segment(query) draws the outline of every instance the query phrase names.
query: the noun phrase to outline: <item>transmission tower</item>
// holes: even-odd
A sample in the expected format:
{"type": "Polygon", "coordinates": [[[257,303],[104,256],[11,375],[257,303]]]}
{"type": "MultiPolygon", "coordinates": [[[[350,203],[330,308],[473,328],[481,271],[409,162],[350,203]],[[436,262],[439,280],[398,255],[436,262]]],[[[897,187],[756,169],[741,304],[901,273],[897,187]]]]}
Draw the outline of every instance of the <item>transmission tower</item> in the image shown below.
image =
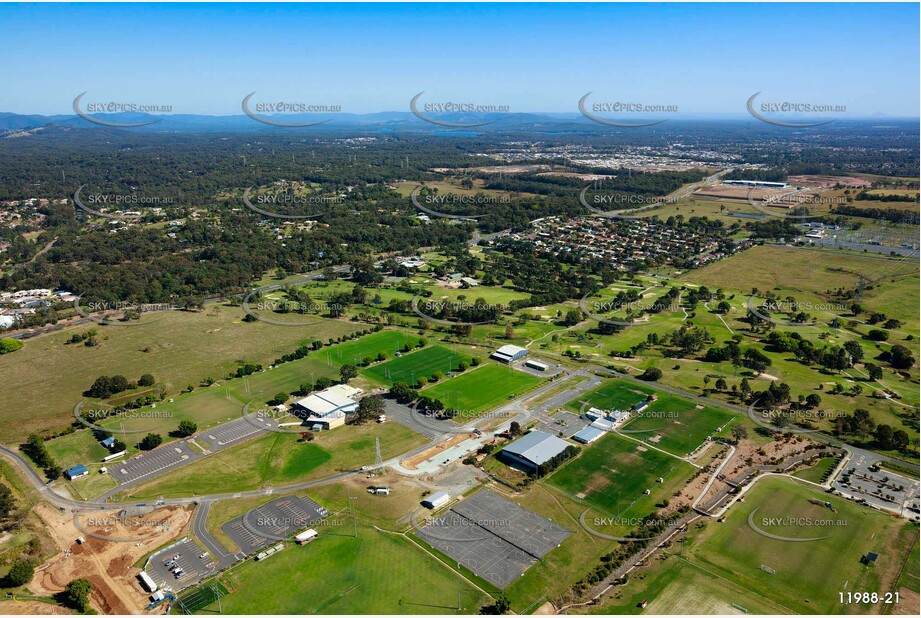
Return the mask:
{"type": "Polygon", "coordinates": [[[375,475],[382,473],[383,465],[383,461],[381,451],[379,438],[376,436],[375,441],[376,457],[374,466],[373,471],[375,475]]]}

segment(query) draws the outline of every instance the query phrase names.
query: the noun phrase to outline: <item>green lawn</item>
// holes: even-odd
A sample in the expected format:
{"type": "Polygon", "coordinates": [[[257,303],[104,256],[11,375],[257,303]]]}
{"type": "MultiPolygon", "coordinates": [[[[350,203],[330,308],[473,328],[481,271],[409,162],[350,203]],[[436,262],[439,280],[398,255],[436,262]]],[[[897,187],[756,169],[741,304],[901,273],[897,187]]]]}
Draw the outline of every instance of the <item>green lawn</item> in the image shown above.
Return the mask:
{"type": "Polygon", "coordinates": [[[656,391],[652,388],[622,379],[614,379],[605,382],[599,387],[568,403],[566,407],[575,412],[579,412],[584,402],[588,402],[590,406],[603,410],[629,410],[636,404],[641,402],[656,391]]]}
{"type": "MultiPolygon", "coordinates": [[[[357,539],[352,536],[351,522],[339,528],[322,528],[319,538],[304,546],[287,544],[284,550],[262,562],[248,561],[221,576],[235,591],[221,600],[222,611],[231,614],[437,614],[458,613],[458,577],[452,570],[401,535],[381,531],[360,522],[357,539]]],[[[489,598],[465,581],[460,581],[461,614],[474,614],[489,598]]],[[[216,603],[200,613],[217,612],[216,603]]]]}
{"type": "Polygon", "coordinates": [[[821,483],[825,474],[832,469],[833,469],[838,459],[831,457],[820,458],[813,466],[793,473],[793,476],[815,483],[821,483]]]}
{"type": "Polygon", "coordinates": [[[441,400],[447,407],[471,414],[483,412],[496,407],[503,403],[532,389],[541,382],[540,378],[498,364],[488,363],[456,377],[439,383],[421,391],[425,396],[441,400]]]}
{"type": "Polygon", "coordinates": [[[407,384],[414,384],[419,377],[431,378],[433,372],[440,371],[446,375],[450,372],[456,370],[459,364],[465,360],[469,366],[470,356],[441,346],[431,346],[375,365],[362,371],[365,375],[385,384],[391,385],[396,382],[403,382],[407,384]]]}
{"type": "MultiPolygon", "coordinates": [[[[610,433],[595,442],[584,447],[577,458],[566,463],[551,475],[545,482],[616,517],[632,518],[645,516],[655,511],[657,502],[670,496],[684,485],[695,470],[689,463],[637,443],[625,437],[610,433]],[[652,490],[649,496],[643,494],[646,489],[652,490]],[[656,482],[659,477],[664,479],[663,483],[656,482]]],[[[608,532],[599,527],[599,531],[608,532]]]]}

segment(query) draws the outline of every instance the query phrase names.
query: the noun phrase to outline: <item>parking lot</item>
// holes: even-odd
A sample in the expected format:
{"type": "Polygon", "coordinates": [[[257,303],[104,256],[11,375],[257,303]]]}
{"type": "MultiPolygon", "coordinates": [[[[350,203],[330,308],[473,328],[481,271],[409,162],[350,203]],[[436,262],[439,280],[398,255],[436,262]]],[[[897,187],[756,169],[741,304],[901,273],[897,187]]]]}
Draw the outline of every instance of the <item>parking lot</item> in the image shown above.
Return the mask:
{"type": "Polygon", "coordinates": [[[212,573],[213,559],[202,547],[190,539],[185,539],[178,544],[167,548],[151,556],[146,567],[145,571],[161,588],[170,587],[175,591],[197,583],[212,573]],[[179,569],[183,572],[178,578],[174,571],[179,569]],[[204,558],[200,557],[204,553],[204,558]]]}
{"type": "Polygon", "coordinates": [[[240,418],[217,426],[211,429],[203,431],[196,437],[196,442],[213,452],[216,452],[259,434],[268,430],[259,426],[260,423],[270,423],[274,426],[274,422],[264,419],[248,419],[240,418]]]}
{"type": "Polygon", "coordinates": [[[542,415],[538,416],[540,423],[537,429],[553,435],[560,435],[565,438],[569,438],[589,425],[589,421],[580,417],[572,412],[562,410],[551,416],[542,415]]]}
{"type": "Polygon", "coordinates": [[[271,544],[291,539],[297,533],[315,524],[330,514],[326,509],[309,498],[289,497],[282,497],[249,511],[243,515],[233,519],[223,525],[222,529],[241,550],[242,554],[247,555],[254,553],[271,544]]]}
{"type": "Polygon", "coordinates": [[[877,460],[861,454],[848,463],[844,471],[834,484],[836,489],[858,500],[864,500],[870,504],[889,511],[897,512],[915,519],[919,514],[919,506],[921,506],[921,493],[918,481],[897,475],[887,470],[876,467],[877,460]]]}
{"type": "Polygon", "coordinates": [[[189,463],[203,456],[190,448],[186,441],[178,441],[152,451],[141,453],[122,463],[112,466],[108,471],[121,486],[138,482],[155,475],[163,473],[181,464],[189,463]]]}

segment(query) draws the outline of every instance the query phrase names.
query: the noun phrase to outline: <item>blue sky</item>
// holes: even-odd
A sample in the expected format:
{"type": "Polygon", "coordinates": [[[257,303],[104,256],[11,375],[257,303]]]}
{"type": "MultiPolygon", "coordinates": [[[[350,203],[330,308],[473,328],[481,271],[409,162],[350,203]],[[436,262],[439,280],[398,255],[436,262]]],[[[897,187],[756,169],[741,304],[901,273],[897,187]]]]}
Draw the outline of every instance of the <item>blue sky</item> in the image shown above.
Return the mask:
{"type": "Polygon", "coordinates": [[[678,106],[681,112],[744,113],[745,99],[758,90],[768,99],[847,105],[848,116],[892,115],[917,117],[919,113],[919,4],[441,4],[255,5],[233,4],[142,4],[2,5],[3,40],[0,64],[0,111],[47,114],[70,113],[73,97],[86,90],[88,100],[172,105],[174,113],[239,114],[242,96],[256,90],[258,100],[341,105],[344,112],[407,111],[411,96],[426,90],[425,100],[507,105],[513,111],[575,112],[578,99],[589,90],[597,101],[625,101],[678,106]]]}

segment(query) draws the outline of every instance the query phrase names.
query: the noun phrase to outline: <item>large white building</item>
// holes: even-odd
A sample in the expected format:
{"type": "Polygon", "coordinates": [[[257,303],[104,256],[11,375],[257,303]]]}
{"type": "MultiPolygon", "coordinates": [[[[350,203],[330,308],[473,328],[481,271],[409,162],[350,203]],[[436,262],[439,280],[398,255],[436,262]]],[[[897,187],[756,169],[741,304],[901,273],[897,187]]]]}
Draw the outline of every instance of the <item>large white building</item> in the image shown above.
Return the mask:
{"type": "Polygon", "coordinates": [[[528,350],[521,347],[508,344],[510,345],[504,345],[495,351],[490,357],[494,359],[507,364],[523,358],[527,356],[528,350]]]}
{"type": "Polygon", "coordinates": [[[346,415],[357,410],[359,404],[356,398],[362,393],[361,389],[355,388],[344,384],[340,384],[312,394],[293,403],[292,411],[297,415],[305,418],[305,424],[324,429],[331,429],[345,424],[346,415]]]}

